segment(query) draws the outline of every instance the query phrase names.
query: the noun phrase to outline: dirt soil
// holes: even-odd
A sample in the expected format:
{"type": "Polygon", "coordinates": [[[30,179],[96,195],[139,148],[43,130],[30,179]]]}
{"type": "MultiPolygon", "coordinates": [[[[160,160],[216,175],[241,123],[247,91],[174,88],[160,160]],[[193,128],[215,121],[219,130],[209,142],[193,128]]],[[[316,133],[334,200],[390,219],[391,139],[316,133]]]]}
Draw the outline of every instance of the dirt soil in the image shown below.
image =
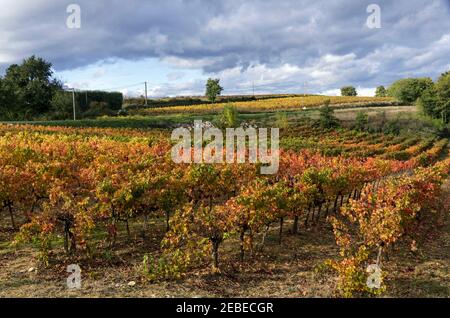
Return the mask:
{"type": "MultiPolygon", "coordinates": [[[[155,283],[149,283],[143,279],[141,268],[144,252],[151,250],[156,250],[162,231],[152,240],[144,242],[140,237],[135,235],[133,244],[126,244],[125,238],[112,255],[104,255],[88,262],[80,260],[82,271],[82,289],[74,291],[67,290],[66,281],[69,274],[65,269],[70,264],[59,248],[52,257],[54,264],[49,268],[41,267],[36,260],[36,251],[30,247],[10,247],[4,240],[12,234],[3,228],[0,232],[0,297],[335,297],[335,278],[331,275],[319,274],[315,269],[329,257],[335,257],[338,253],[329,225],[324,220],[320,226],[300,230],[300,235],[285,234],[282,245],[278,245],[277,228],[267,238],[264,254],[260,253],[243,263],[239,263],[235,241],[221,248],[221,273],[212,274],[209,268],[205,267],[194,270],[181,280],[155,283]]],[[[413,249],[400,245],[389,253],[389,259],[384,261],[383,268],[388,272],[387,281],[388,289],[384,297],[450,297],[450,212],[439,221],[439,227],[429,231],[413,249]]],[[[450,179],[444,187],[447,201],[445,208],[448,212],[450,193],[450,179]]]]}

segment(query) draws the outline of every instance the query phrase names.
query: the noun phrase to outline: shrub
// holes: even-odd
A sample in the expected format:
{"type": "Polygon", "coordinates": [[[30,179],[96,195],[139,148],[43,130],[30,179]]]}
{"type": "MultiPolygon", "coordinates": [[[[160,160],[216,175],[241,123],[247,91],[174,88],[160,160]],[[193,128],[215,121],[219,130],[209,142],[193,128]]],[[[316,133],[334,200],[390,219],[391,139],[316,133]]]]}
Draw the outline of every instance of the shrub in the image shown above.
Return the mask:
{"type": "Polygon", "coordinates": [[[337,118],[334,115],[334,111],[330,106],[330,100],[326,100],[324,104],[319,110],[319,124],[322,128],[326,128],[326,129],[330,128],[337,127],[339,126],[339,122],[337,118]]]}
{"type": "Polygon", "coordinates": [[[396,151],[398,152],[393,152],[386,155],[385,158],[388,159],[396,160],[405,161],[409,159],[410,159],[411,155],[406,151],[396,151]]]}
{"type": "Polygon", "coordinates": [[[91,102],[87,111],[83,113],[83,117],[86,118],[96,118],[102,116],[114,116],[118,113],[110,109],[108,104],[104,102],[91,102]]]}
{"type": "Polygon", "coordinates": [[[275,125],[276,127],[281,129],[285,129],[289,128],[289,121],[287,116],[285,112],[277,112],[276,114],[276,118],[275,125]]]}
{"type": "Polygon", "coordinates": [[[388,121],[386,122],[382,128],[384,134],[390,134],[399,135],[400,131],[400,120],[398,119],[394,119],[396,120],[388,121]]]}
{"type": "Polygon", "coordinates": [[[354,127],[356,130],[363,131],[367,129],[368,125],[369,122],[367,113],[363,112],[364,111],[359,111],[357,114],[354,127]]]}
{"type": "Polygon", "coordinates": [[[124,117],[129,115],[129,112],[125,109],[120,109],[117,113],[118,116],[124,116],[124,117]]]}
{"type": "Polygon", "coordinates": [[[215,123],[218,127],[223,129],[228,128],[234,128],[239,126],[240,122],[239,118],[239,114],[236,108],[231,104],[227,104],[224,108],[221,113],[216,116],[215,123]]]}

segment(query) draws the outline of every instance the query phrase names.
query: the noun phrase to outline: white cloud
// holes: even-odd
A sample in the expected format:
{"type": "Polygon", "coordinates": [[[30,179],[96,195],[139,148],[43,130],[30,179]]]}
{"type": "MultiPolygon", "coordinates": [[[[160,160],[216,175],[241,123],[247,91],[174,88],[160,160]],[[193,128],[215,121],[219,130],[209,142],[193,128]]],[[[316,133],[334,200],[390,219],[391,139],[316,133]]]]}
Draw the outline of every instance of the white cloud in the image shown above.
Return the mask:
{"type": "Polygon", "coordinates": [[[330,90],[326,90],[319,93],[320,95],[333,96],[340,96],[341,94],[340,89],[332,89],[330,90]]]}
{"type": "Polygon", "coordinates": [[[357,90],[358,96],[366,96],[371,97],[375,96],[376,88],[367,88],[357,87],[357,90]]]}
{"type": "MultiPolygon", "coordinates": [[[[160,83],[152,89],[152,94],[168,94],[203,93],[203,80],[209,76],[221,78],[227,93],[236,92],[251,92],[254,83],[258,92],[332,92],[344,85],[361,86],[361,94],[371,94],[371,87],[386,85],[403,76],[430,76],[435,78],[449,68],[450,40],[450,23],[448,5],[444,0],[378,0],[382,13],[382,30],[369,30],[364,24],[367,18],[366,3],[349,0],[319,1],[312,0],[258,1],[237,0],[229,1],[129,1],[125,6],[121,0],[110,0],[107,5],[97,1],[78,0],[82,16],[82,29],[69,31],[65,24],[67,2],[47,0],[1,0],[0,23],[0,72],[8,65],[32,54],[41,56],[53,62],[58,71],[71,70],[107,60],[132,61],[155,59],[176,68],[178,72],[162,73],[169,83],[160,83]],[[202,70],[203,76],[196,75],[202,70]]],[[[92,75],[108,82],[108,77],[100,70],[92,75]]],[[[106,65],[104,72],[111,73],[106,65]]],[[[118,69],[123,73],[128,70],[118,69]]]]}

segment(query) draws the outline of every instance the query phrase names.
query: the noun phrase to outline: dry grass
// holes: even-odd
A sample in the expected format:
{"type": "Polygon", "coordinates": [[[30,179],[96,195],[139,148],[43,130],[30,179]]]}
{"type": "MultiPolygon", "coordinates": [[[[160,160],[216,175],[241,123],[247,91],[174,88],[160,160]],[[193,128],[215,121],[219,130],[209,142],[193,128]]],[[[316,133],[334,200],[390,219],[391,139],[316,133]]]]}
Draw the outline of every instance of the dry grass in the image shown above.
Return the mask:
{"type": "Polygon", "coordinates": [[[342,121],[347,122],[353,122],[355,119],[359,111],[366,113],[369,117],[369,121],[380,117],[384,113],[387,120],[391,120],[395,119],[399,116],[406,115],[404,116],[412,115],[417,113],[417,108],[414,106],[388,106],[386,107],[379,107],[361,108],[341,109],[335,110],[336,117],[342,121]]]}
{"type": "MultiPolygon", "coordinates": [[[[349,107],[353,108],[379,106],[387,106],[397,104],[393,98],[387,97],[372,97],[350,96],[303,96],[299,97],[291,97],[239,102],[232,103],[240,113],[255,113],[294,110],[311,109],[320,107],[328,100],[331,106],[336,107],[349,107]]],[[[148,108],[131,112],[140,115],[195,114],[215,114],[221,111],[229,103],[217,103],[215,104],[209,104],[185,106],[179,106],[156,108],[148,108]]]]}

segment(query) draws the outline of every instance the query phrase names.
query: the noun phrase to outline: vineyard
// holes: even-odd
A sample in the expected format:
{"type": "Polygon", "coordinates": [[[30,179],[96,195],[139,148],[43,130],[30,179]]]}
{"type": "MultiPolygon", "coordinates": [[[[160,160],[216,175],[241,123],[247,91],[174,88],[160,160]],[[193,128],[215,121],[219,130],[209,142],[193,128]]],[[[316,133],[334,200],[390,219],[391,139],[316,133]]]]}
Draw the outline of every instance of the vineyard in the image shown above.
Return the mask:
{"type": "MultiPolygon", "coordinates": [[[[266,112],[286,110],[298,110],[316,107],[323,105],[326,100],[330,100],[330,105],[337,107],[342,106],[350,107],[379,106],[384,106],[395,105],[396,103],[391,97],[368,97],[348,96],[344,97],[338,96],[334,96],[330,97],[326,96],[304,96],[300,97],[287,97],[283,98],[263,99],[254,101],[236,102],[232,102],[239,112],[245,113],[266,112]]],[[[218,103],[216,104],[211,104],[167,107],[161,108],[149,108],[138,110],[132,113],[143,115],[174,114],[182,113],[199,114],[214,114],[220,112],[228,103],[218,103]]]]}
{"type": "MultiPolygon", "coordinates": [[[[315,228],[318,236],[330,234],[334,236],[337,254],[328,256],[325,262],[316,264],[319,271],[335,278],[336,295],[350,297],[379,295],[389,289],[389,272],[382,271],[380,288],[369,288],[366,283],[372,274],[366,270],[371,263],[383,268],[384,260],[393,257],[399,244],[414,244],[424,233],[424,228],[449,211],[442,201],[441,187],[450,172],[447,140],[443,139],[384,135],[342,129],[330,130],[305,125],[296,127],[281,138],[280,170],[274,176],[259,175],[259,164],[175,164],[170,157],[172,144],[168,132],[155,130],[44,127],[38,126],[0,125],[0,193],[1,239],[10,239],[6,244],[16,249],[26,246],[36,247],[39,264],[44,268],[52,268],[62,262],[88,264],[111,253],[119,252],[123,245],[134,245],[138,241],[155,242],[138,261],[139,279],[147,284],[156,284],[166,281],[182,281],[202,269],[216,275],[227,273],[230,259],[235,263],[254,265],[263,262],[275,245],[281,246],[292,237],[315,228]],[[122,236],[126,237],[125,243],[118,239],[122,236]]],[[[293,99],[279,107],[306,107],[319,103],[313,98],[306,100],[293,99]]],[[[249,109],[260,109],[270,107],[260,100],[257,105],[248,102],[237,106],[249,109]]],[[[285,253],[295,255],[300,248],[291,246],[285,253]]],[[[173,107],[174,113],[184,108],[173,107]]]]}

